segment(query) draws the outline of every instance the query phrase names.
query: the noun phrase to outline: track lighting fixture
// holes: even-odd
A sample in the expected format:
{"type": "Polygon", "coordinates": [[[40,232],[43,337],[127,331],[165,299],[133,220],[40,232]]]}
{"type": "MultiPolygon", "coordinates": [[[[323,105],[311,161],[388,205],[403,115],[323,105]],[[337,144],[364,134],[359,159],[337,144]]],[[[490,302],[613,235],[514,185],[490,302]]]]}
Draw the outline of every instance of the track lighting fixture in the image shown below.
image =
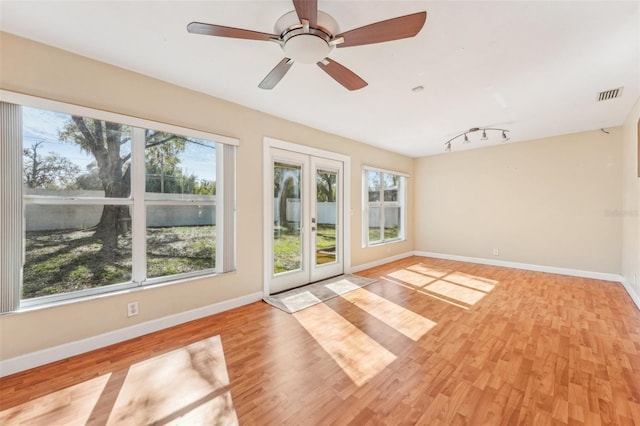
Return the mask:
{"type": "Polygon", "coordinates": [[[505,142],[510,139],[507,134],[510,130],[495,128],[485,128],[475,127],[468,130],[457,135],[446,142],[445,143],[445,152],[451,152],[451,143],[456,139],[464,135],[463,144],[471,143],[469,139],[468,134],[480,131],[482,131],[482,136],[479,140],[488,140],[487,131],[496,131],[502,133],[502,141],[505,142]]]}

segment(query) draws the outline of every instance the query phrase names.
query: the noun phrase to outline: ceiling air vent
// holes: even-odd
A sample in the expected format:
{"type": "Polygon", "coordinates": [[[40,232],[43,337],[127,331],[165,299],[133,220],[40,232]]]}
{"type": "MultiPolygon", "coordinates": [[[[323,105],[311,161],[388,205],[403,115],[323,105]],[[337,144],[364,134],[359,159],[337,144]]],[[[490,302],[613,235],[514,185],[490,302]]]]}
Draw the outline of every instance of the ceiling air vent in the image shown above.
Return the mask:
{"type": "Polygon", "coordinates": [[[621,97],[623,89],[623,87],[620,87],[615,89],[604,91],[599,93],[597,99],[598,102],[612,99],[616,98],[621,97]]]}

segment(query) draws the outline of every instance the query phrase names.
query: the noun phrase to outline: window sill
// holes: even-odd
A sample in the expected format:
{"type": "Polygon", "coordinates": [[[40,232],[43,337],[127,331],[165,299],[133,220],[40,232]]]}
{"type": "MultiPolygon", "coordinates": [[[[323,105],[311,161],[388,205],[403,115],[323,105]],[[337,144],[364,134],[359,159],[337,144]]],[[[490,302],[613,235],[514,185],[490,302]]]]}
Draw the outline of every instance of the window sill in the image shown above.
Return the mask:
{"type": "Polygon", "coordinates": [[[221,273],[209,273],[200,275],[181,278],[174,280],[163,280],[142,285],[136,285],[134,282],[130,287],[115,289],[112,291],[106,291],[98,293],[73,296],[49,302],[39,302],[35,300],[32,301],[28,299],[22,303],[26,302],[26,304],[20,306],[17,310],[3,313],[0,316],[5,316],[30,312],[80,303],[128,294],[133,295],[142,291],[149,290],[192,282],[198,280],[208,279],[236,272],[234,269],[233,271],[221,273]]]}

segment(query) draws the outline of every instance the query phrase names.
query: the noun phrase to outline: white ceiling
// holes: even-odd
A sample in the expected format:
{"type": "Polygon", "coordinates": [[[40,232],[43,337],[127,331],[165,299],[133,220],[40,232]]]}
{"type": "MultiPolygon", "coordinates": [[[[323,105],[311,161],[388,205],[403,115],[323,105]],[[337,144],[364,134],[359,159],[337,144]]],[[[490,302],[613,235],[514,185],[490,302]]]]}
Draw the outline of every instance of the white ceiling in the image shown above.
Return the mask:
{"type": "MultiPolygon", "coordinates": [[[[512,142],[621,125],[640,94],[640,3],[607,1],[584,2],[518,1],[319,1],[319,8],[334,17],[344,31],[389,18],[425,10],[429,14],[424,28],[415,38],[364,46],[336,49],[329,56],[352,70],[370,84],[364,89],[350,93],[315,65],[296,64],[273,91],[258,89],[259,82],[284,56],[276,43],[233,39],[187,34],[187,23],[197,21],[272,33],[275,20],[293,8],[291,1],[94,1],[23,1],[1,0],[0,5],[0,30],[6,31],[326,131],[415,157],[443,153],[445,140],[473,126],[496,126],[509,129],[512,142]],[[596,103],[597,92],[624,86],[622,98],[596,103]],[[414,94],[412,87],[423,85],[425,90],[414,94]]],[[[488,142],[479,142],[479,133],[468,146],[455,141],[453,150],[471,149],[499,142],[498,133],[488,142]]]]}

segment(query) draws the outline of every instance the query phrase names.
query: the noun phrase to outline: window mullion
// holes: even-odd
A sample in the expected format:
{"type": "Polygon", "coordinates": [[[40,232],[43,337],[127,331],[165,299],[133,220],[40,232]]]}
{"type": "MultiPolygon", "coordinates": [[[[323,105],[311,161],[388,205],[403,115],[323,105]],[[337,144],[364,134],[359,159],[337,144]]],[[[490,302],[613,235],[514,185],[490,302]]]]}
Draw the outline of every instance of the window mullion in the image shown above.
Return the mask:
{"type": "Polygon", "coordinates": [[[133,128],[132,132],[131,157],[132,176],[131,183],[131,196],[133,200],[133,206],[131,207],[132,227],[132,281],[139,283],[145,282],[146,276],[146,216],[145,193],[145,130],[140,128],[133,128]]]}

